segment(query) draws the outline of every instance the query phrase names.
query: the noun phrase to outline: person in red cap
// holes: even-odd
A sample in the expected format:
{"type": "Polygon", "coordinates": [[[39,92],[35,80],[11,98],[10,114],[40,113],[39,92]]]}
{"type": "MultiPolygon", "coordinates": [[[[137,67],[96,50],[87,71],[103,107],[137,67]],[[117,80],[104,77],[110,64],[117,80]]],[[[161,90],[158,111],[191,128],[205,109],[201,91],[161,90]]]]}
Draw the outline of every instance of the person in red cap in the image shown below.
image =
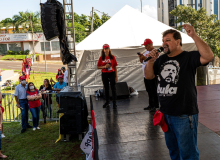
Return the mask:
{"type": "Polygon", "coordinates": [[[28,109],[29,111],[27,96],[26,92],[27,88],[26,76],[23,75],[19,77],[20,84],[15,87],[15,92],[14,94],[17,105],[17,107],[21,109],[21,114],[22,128],[21,133],[24,133],[26,130],[26,128],[31,128],[33,127],[29,125],[28,120],[28,109]]]}
{"type": "Polygon", "coordinates": [[[67,86],[67,85],[63,80],[64,76],[63,78],[63,75],[59,75],[58,78],[58,82],[53,86],[53,90],[57,92],[56,96],[56,100],[58,104],[59,107],[59,93],[63,88],[67,86]]]}
{"type": "Polygon", "coordinates": [[[61,70],[62,69],[58,69],[58,72],[56,76],[56,80],[58,81],[58,76],[60,75],[64,75],[61,70]]]}
{"type": "Polygon", "coordinates": [[[185,24],[183,26],[187,33],[194,41],[197,47],[198,51],[183,51],[182,46],[182,38],[180,32],[174,29],[170,29],[165,31],[162,35],[164,54],[159,57],[156,49],[151,51],[148,55],[153,58],[149,60],[145,68],[145,79],[154,79],[156,76],[158,81],[157,91],[161,107],[160,106],[160,110],[164,115],[165,121],[168,126],[168,130],[165,134],[165,139],[167,147],[168,147],[170,156],[172,160],[199,160],[199,151],[197,145],[198,110],[197,97],[197,93],[195,83],[195,79],[196,71],[197,67],[201,66],[206,65],[214,58],[213,53],[210,47],[197,35],[193,26],[185,24]]]}
{"type": "MultiPolygon", "coordinates": [[[[156,84],[157,82],[156,78],[152,79],[153,80],[148,80],[144,78],[144,81],[145,87],[148,94],[149,100],[149,106],[144,108],[144,110],[150,110],[150,112],[155,112],[158,107],[159,109],[159,105],[157,93],[157,88],[156,84]]],[[[147,63],[148,62],[144,62],[144,60],[148,57],[148,53],[154,49],[153,43],[151,39],[145,39],[144,43],[141,45],[144,45],[146,50],[144,54],[137,55],[139,56],[139,59],[142,64],[143,76],[144,77],[145,77],[144,69],[147,63]]]]}
{"type": "Polygon", "coordinates": [[[118,80],[117,69],[117,65],[118,65],[115,57],[112,53],[108,44],[104,44],[101,52],[101,56],[98,61],[97,65],[97,69],[101,69],[102,75],[102,79],[105,90],[106,101],[104,105],[103,104],[103,108],[109,107],[110,105],[109,88],[109,82],[112,90],[113,106],[114,109],[117,108],[116,99],[116,87],[115,85],[118,80]]]}

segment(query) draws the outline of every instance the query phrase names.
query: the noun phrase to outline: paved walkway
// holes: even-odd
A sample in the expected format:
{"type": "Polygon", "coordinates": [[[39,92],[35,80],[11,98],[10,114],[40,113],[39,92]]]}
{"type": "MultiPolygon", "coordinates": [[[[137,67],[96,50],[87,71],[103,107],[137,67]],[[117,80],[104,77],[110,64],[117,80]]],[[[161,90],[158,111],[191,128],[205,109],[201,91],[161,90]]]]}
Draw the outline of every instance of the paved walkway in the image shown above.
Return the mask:
{"type": "MultiPolygon", "coordinates": [[[[168,160],[170,159],[167,147],[166,146],[164,138],[164,134],[160,127],[154,127],[152,120],[154,115],[142,109],[148,105],[148,94],[144,91],[139,93],[139,95],[125,100],[118,100],[118,109],[113,111],[112,107],[108,109],[103,109],[102,106],[105,101],[101,99],[97,101],[93,98],[94,109],[96,118],[98,135],[99,139],[99,156],[100,160],[164,160],[168,160]]],[[[218,135],[200,123],[199,122],[198,133],[198,147],[200,152],[200,156],[201,160],[219,160],[220,154],[220,139],[218,135]]]]}
{"type": "MultiPolygon", "coordinates": [[[[0,61],[0,68],[5,69],[21,70],[22,68],[22,61],[0,61]]],[[[47,72],[57,73],[59,67],[60,69],[63,66],[67,67],[66,65],[62,65],[62,62],[58,62],[56,61],[54,62],[51,61],[47,62],[47,72]]],[[[36,72],[40,71],[41,72],[45,72],[45,63],[43,62],[35,62],[32,67],[32,71],[33,70],[36,72]]]]}

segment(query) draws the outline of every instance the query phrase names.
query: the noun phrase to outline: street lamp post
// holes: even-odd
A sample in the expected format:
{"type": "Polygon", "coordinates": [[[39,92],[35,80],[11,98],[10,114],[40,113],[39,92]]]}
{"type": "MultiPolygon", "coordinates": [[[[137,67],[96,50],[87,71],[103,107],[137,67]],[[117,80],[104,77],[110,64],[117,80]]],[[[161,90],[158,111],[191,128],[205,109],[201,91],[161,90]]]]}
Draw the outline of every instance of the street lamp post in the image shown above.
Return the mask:
{"type": "Polygon", "coordinates": [[[46,58],[45,45],[45,36],[43,34],[44,42],[44,50],[45,62],[45,71],[47,74],[47,69],[46,58]]]}

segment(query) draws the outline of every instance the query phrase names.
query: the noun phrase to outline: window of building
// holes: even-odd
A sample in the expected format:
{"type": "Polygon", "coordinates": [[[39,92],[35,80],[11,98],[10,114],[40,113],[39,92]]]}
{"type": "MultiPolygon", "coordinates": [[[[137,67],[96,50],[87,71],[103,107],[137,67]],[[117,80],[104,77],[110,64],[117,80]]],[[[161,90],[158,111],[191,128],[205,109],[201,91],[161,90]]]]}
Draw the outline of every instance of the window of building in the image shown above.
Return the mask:
{"type": "Polygon", "coordinates": [[[174,27],[175,25],[175,19],[173,15],[169,13],[171,12],[171,11],[175,9],[176,5],[176,1],[174,0],[168,0],[168,5],[169,19],[169,26],[174,27]]]}
{"type": "Polygon", "coordinates": [[[7,44],[0,44],[0,54],[2,55],[7,54],[7,44]]]}
{"type": "MultiPolygon", "coordinates": [[[[50,42],[45,42],[45,51],[51,51],[50,42]]],[[[44,42],[41,42],[41,51],[44,51],[44,42]]]]}
{"type": "Polygon", "coordinates": [[[158,0],[158,8],[160,8],[160,0],[158,0]]]}
{"type": "Polygon", "coordinates": [[[214,14],[216,14],[217,15],[217,19],[218,21],[218,0],[214,0],[214,14]]]}
{"type": "Polygon", "coordinates": [[[59,51],[60,49],[59,41],[52,41],[51,43],[52,47],[52,51],[59,51]]]}
{"type": "Polygon", "coordinates": [[[9,44],[9,50],[13,51],[17,51],[17,52],[21,51],[21,43],[11,43],[13,44],[9,44]]]}

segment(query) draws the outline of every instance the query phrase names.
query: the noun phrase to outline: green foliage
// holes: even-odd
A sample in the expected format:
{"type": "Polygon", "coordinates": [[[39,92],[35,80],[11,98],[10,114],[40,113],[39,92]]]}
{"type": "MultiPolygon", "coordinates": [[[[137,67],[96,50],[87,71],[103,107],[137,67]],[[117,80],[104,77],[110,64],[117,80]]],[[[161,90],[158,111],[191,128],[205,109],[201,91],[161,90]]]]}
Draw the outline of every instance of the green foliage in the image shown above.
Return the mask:
{"type": "MultiPolygon", "coordinates": [[[[202,8],[196,11],[196,10],[191,7],[189,7],[182,5],[178,5],[174,10],[170,12],[172,15],[177,17],[176,23],[178,23],[182,22],[191,24],[195,29],[196,33],[210,46],[214,54],[220,57],[220,20],[216,20],[216,15],[207,15],[206,9],[202,8]]],[[[176,29],[181,30],[182,28],[182,26],[178,26],[178,28],[176,29]]]]}
{"type": "Polygon", "coordinates": [[[102,21],[96,12],[94,12],[94,16],[93,25],[94,31],[102,25],[102,21]]]}
{"type": "Polygon", "coordinates": [[[29,55],[30,51],[31,50],[20,51],[16,52],[18,51],[14,51],[8,50],[7,53],[7,55],[29,55]]]}
{"type": "Polygon", "coordinates": [[[2,25],[2,27],[6,27],[6,33],[9,27],[13,27],[13,33],[22,33],[34,30],[32,31],[35,32],[42,32],[41,22],[40,17],[40,12],[35,12],[35,13],[27,11],[25,12],[19,12],[19,14],[17,15],[15,15],[11,18],[7,18],[1,21],[0,24],[0,29],[2,25]],[[19,26],[22,26],[23,28],[20,32],[19,30],[19,26]]]}
{"type": "MultiPolygon", "coordinates": [[[[40,13],[38,12],[32,13],[34,12],[25,11],[27,12],[20,12],[16,15],[14,15],[11,20],[11,18],[7,18],[1,21],[0,24],[0,28],[2,27],[6,27],[6,32],[9,27],[13,26],[13,32],[15,33],[34,32],[42,32],[40,13]],[[23,26],[23,29],[19,31],[19,26],[23,26]]],[[[74,12],[74,18],[75,36],[76,42],[80,42],[84,39],[90,34],[91,30],[91,17],[83,14],[79,15],[78,14],[74,12]]],[[[94,12],[93,23],[93,29],[94,31],[107,21],[111,17],[107,15],[109,14],[103,13],[101,19],[96,12],[94,12]]],[[[73,26],[72,25],[70,20],[66,22],[68,27],[69,27],[73,26]]],[[[71,19],[73,17],[70,15],[66,15],[66,19],[71,19]]],[[[69,29],[67,30],[72,32],[71,33],[73,32],[71,31],[73,30],[69,29]]]]}
{"type": "Polygon", "coordinates": [[[112,17],[108,16],[110,15],[103,13],[105,14],[103,14],[101,19],[102,23],[103,24],[112,17]]]}
{"type": "Polygon", "coordinates": [[[13,53],[13,51],[9,50],[7,52],[8,55],[12,55],[13,53]]]}
{"type": "Polygon", "coordinates": [[[75,38],[76,42],[80,42],[84,39],[86,38],[87,34],[85,31],[85,30],[84,26],[76,22],[74,22],[75,32],[75,38]]]}
{"type": "Polygon", "coordinates": [[[24,51],[24,55],[29,55],[30,53],[30,49],[29,51],[28,49],[24,51]]]}

